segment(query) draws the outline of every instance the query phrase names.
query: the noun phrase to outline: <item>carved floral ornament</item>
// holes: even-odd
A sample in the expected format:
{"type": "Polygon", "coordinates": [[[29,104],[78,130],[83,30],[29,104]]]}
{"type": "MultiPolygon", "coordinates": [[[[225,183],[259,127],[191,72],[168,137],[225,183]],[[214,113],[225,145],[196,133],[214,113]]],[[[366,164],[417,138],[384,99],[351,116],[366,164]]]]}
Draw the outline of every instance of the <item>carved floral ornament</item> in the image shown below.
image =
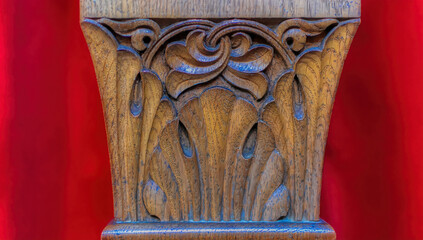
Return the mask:
{"type": "Polygon", "coordinates": [[[170,95],[176,98],[183,91],[195,85],[212,80],[221,74],[230,83],[240,88],[248,91],[258,99],[262,98],[267,90],[269,78],[262,71],[267,68],[273,58],[273,48],[263,44],[256,44],[252,45],[252,41],[249,35],[241,32],[233,34],[231,39],[226,36],[221,39],[220,43],[217,47],[213,48],[206,45],[204,39],[207,33],[202,30],[194,30],[188,34],[185,42],[175,42],[168,45],[166,51],[166,62],[172,69],[168,74],[166,80],[166,87],[170,95]]]}
{"type": "Polygon", "coordinates": [[[321,42],[317,41],[317,44],[307,43],[307,38],[312,38],[328,32],[330,28],[339,24],[338,20],[332,19],[319,20],[315,22],[297,19],[288,20],[280,24],[275,31],[266,26],[256,22],[244,20],[236,20],[224,21],[218,24],[204,20],[190,20],[174,24],[160,31],[159,25],[150,20],[136,20],[124,22],[118,22],[107,19],[101,19],[98,21],[116,32],[123,46],[130,40],[130,46],[141,53],[144,61],[144,68],[148,69],[152,59],[159,48],[167,43],[165,53],[166,63],[171,69],[164,80],[166,90],[172,97],[176,98],[184,91],[196,85],[214,80],[219,74],[232,85],[249,92],[257,99],[261,99],[267,92],[270,80],[263,71],[268,67],[274,57],[274,47],[278,50],[284,61],[285,66],[295,67],[296,56],[304,50],[318,47],[321,42]],[[188,32],[186,39],[168,43],[171,38],[184,31],[188,32]],[[254,34],[262,37],[268,43],[264,44],[253,43],[249,34],[254,34]]]}
{"type": "Polygon", "coordinates": [[[341,68],[359,20],[339,21],[335,19],[310,21],[299,19],[286,20],[273,29],[254,21],[234,19],[217,23],[205,20],[189,20],[176,23],[162,29],[152,20],[115,21],[107,19],[87,20],[82,24],[95,65],[105,116],[114,187],[115,217],[120,221],[190,220],[237,221],[318,220],[322,165],[330,114],[341,68]]]}

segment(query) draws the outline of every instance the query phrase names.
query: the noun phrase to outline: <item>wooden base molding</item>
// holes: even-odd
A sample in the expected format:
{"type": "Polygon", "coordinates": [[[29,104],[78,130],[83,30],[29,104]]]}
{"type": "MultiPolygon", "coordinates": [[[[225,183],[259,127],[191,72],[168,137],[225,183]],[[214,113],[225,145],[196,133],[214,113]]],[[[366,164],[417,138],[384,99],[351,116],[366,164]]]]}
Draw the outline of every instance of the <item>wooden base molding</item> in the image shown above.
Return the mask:
{"type": "MultiPolygon", "coordinates": [[[[108,226],[103,233],[104,239],[298,239],[335,239],[334,230],[319,218],[321,183],[324,152],[334,98],[345,58],[360,21],[358,18],[348,19],[332,17],[318,19],[293,18],[284,20],[253,16],[249,19],[205,18],[184,19],[183,8],[177,8],[180,15],[154,18],[113,19],[106,16],[99,18],[83,18],[81,25],[92,56],[104,112],[112,173],[115,222],[108,226]]],[[[154,1],[149,1],[151,9],[155,9],[154,1]]],[[[155,11],[145,16],[157,16],[155,11]]],[[[198,11],[214,11],[206,8],[198,11]]],[[[301,10],[300,5],[292,6],[301,10]]]]}
{"type": "Polygon", "coordinates": [[[333,240],[337,237],[334,231],[325,221],[309,222],[292,222],[279,221],[275,222],[177,222],[155,223],[110,223],[104,230],[102,234],[102,240],[144,240],[148,239],[161,240],[166,240],[170,239],[175,240],[181,239],[204,240],[237,240],[275,239],[284,240],[333,240]]]}

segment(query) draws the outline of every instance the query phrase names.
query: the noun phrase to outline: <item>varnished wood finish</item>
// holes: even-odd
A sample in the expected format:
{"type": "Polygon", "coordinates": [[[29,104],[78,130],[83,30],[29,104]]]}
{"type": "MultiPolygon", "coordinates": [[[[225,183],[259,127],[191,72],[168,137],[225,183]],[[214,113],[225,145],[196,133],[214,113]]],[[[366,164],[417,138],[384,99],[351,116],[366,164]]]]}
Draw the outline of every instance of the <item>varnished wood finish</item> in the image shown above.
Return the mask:
{"type": "Polygon", "coordinates": [[[111,18],[162,18],[166,19],[177,18],[271,18],[356,18],[360,17],[360,0],[230,0],[153,0],[80,0],[81,12],[81,17],[98,18],[104,17],[111,18]]]}
{"type": "MultiPolygon", "coordinates": [[[[356,19],[329,18],[314,20],[296,18],[284,20],[267,19],[204,19],[170,20],[176,18],[189,18],[204,11],[207,18],[225,18],[226,12],[209,8],[213,2],[219,6],[217,1],[208,1],[205,8],[200,3],[194,15],[185,14],[182,7],[197,1],[176,1],[171,14],[162,5],[166,1],[148,2],[149,15],[128,9],[125,14],[162,18],[154,14],[164,14],[162,20],[139,19],[125,20],[113,20],[109,18],[85,19],[81,24],[93,59],[104,111],[112,173],[115,221],[108,226],[102,236],[106,239],[139,239],[143,237],[150,239],[254,239],[334,239],[334,231],[319,218],[322,165],[326,140],[335,93],[346,55],[360,20],[356,19]],[[221,16],[214,16],[214,11],[220,11],[221,16]],[[156,7],[163,8],[163,12],[155,11],[156,7]]],[[[110,11],[115,11],[110,1],[98,1],[95,9],[100,12],[102,4],[110,11]]],[[[245,1],[236,9],[263,4],[267,1],[245,1]]],[[[304,0],[290,5],[295,16],[304,0]]],[[[250,18],[257,18],[263,9],[258,8],[250,18]]],[[[317,7],[319,14],[332,16],[317,7]]],[[[237,16],[237,12],[229,3],[228,8],[237,16]]],[[[315,0],[314,4],[319,7],[324,1],[315,0]]],[[[83,10],[90,11],[92,7],[82,6],[83,10]]],[[[277,1],[268,1],[268,8],[277,1]]],[[[306,13],[311,18],[316,15],[306,13]]]]}
{"type": "Polygon", "coordinates": [[[123,235],[125,240],[139,240],[143,239],[166,240],[176,240],[180,239],[199,240],[253,240],[257,239],[276,240],[301,240],[305,239],[320,240],[333,240],[336,238],[335,233],[329,225],[323,221],[301,223],[299,222],[284,222],[281,221],[277,222],[189,222],[145,223],[141,224],[133,223],[112,223],[107,226],[102,234],[102,240],[121,240],[123,235]]]}

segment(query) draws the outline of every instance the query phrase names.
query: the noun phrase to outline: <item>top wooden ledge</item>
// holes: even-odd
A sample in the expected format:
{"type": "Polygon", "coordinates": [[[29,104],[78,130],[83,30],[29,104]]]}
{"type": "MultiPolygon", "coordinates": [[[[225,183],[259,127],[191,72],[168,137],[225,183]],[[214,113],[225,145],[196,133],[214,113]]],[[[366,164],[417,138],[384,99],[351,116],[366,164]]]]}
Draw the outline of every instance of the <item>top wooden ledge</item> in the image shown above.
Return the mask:
{"type": "Polygon", "coordinates": [[[175,18],[357,18],[361,16],[360,0],[80,0],[81,19],[86,18],[99,18],[104,17],[116,19],[141,18],[146,18],[161,19],[166,18],[170,19],[175,18]]]}

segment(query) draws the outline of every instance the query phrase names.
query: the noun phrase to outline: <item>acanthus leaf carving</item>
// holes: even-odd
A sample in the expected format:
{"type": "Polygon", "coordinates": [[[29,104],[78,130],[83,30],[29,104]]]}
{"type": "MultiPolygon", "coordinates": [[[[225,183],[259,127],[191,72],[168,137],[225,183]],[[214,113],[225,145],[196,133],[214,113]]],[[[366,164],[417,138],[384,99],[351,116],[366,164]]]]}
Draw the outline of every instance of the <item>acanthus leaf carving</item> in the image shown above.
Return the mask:
{"type": "Polygon", "coordinates": [[[359,20],[340,21],[335,19],[314,20],[292,19],[284,21],[274,29],[254,21],[234,19],[216,23],[205,20],[188,20],[179,22],[161,29],[157,23],[147,19],[123,21],[101,19],[84,21],[83,26],[96,69],[106,122],[113,177],[116,218],[120,221],[272,221],[283,219],[298,221],[319,219],[319,203],[323,157],[332,105],[342,65],[359,20]]]}

